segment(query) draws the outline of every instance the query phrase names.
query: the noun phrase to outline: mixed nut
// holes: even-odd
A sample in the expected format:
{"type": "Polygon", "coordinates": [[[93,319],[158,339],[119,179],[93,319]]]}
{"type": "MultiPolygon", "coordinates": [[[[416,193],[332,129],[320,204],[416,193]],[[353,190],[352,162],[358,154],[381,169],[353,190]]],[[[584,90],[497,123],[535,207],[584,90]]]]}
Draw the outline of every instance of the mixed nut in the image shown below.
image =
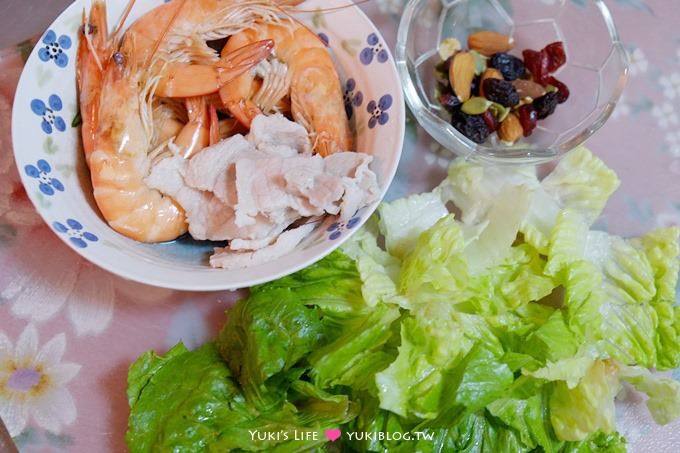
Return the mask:
{"type": "Polygon", "coordinates": [[[566,63],[566,56],[562,42],[551,43],[539,51],[528,49],[523,51],[521,59],[508,53],[515,46],[512,37],[491,31],[479,31],[470,35],[468,39],[468,50],[463,49],[459,41],[454,38],[447,38],[440,44],[439,53],[442,61],[436,67],[439,83],[437,95],[440,103],[451,115],[451,124],[464,135],[476,143],[483,143],[494,131],[502,142],[512,145],[521,138],[530,136],[539,121],[555,113],[557,105],[566,101],[570,94],[568,87],[551,75],[566,63]]]}

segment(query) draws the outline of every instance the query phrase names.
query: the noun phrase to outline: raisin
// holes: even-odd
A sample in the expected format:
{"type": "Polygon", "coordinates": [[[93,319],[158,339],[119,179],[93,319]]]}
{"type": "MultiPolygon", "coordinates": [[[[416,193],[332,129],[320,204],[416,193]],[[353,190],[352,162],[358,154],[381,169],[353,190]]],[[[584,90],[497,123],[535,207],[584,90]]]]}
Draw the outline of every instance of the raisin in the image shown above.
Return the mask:
{"type": "Polygon", "coordinates": [[[439,101],[444,108],[451,113],[456,110],[460,108],[462,104],[458,97],[452,93],[446,93],[439,96],[439,101]]]}
{"type": "Polygon", "coordinates": [[[522,77],[526,71],[525,63],[521,59],[506,53],[496,53],[491,58],[489,63],[491,67],[496,69],[501,72],[505,80],[512,81],[522,77]]]}
{"type": "Polygon", "coordinates": [[[482,117],[485,122],[488,129],[493,132],[497,130],[499,125],[499,124],[494,114],[489,110],[488,110],[482,114],[482,117]]]}
{"type": "Polygon", "coordinates": [[[554,77],[551,76],[547,78],[547,83],[557,88],[558,98],[558,103],[564,103],[568,99],[570,95],[570,91],[565,84],[554,77]]]}
{"type": "Polygon", "coordinates": [[[546,118],[554,113],[558,103],[558,92],[554,91],[546,94],[534,100],[533,105],[536,110],[538,119],[541,120],[546,118]]]}
{"type": "Polygon", "coordinates": [[[506,107],[512,107],[516,105],[520,102],[519,95],[513,84],[509,81],[496,79],[485,79],[483,87],[485,96],[488,100],[502,105],[506,107]]]}
{"type": "Polygon", "coordinates": [[[481,79],[481,73],[480,75],[476,75],[472,82],[471,87],[471,96],[478,96],[480,95],[480,91],[481,83],[480,85],[481,79]]]}
{"type": "Polygon", "coordinates": [[[554,72],[566,63],[566,56],[563,44],[561,41],[557,41],[548,45],[543,49],[548,56],[548,72],[552,73],[554,72]]]}
{"type": "Polygon", "coordinates": [[[487,139],[491,132],[487,126],[485,121],[481,115],[469,115],[459,110],[453,113],[451,123],[455,128],[465,136],[476,143],[481,144],[487,139]]]}
{"type": "Polygon", "coordinates": [[[532,75],[534,81],[542,85],[546,86],[546,79],[548,75],[549,58],[547,53],[545,50],[539,51],[535,51],[530,49],[526,49],[522,53],[526,67],[532,75]]]}
{"type": "Polygon", "coordinates": [[[523,129],[523,133],[524,137],[530,136],[537,124],[537,114],[536,110],[532,104],[527,104],[522,106],[518,109],[519,119],[523,129]]]}

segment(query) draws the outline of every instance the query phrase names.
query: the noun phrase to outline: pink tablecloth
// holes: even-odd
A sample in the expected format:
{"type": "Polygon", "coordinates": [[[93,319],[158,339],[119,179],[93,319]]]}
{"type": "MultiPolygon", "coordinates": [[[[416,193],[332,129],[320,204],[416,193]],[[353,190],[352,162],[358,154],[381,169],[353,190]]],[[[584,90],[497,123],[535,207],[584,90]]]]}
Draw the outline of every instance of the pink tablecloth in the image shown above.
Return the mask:
{"type": "MultiPolygon", "coordinates": [[[[224,311],[238,295],[233,293],[185,293],[147,287],[122,280],[87,263],[65,246],[38,218],[21,186],[12,157],[10,134],[10,105],[23,62],[24,45],[0,53],[0,372],[12,361],[20,360],[24,371],[12,375],[13,382],[0,380],[0,412],[22,451],[122,451],[127,414],[126,375],[129,362],[149,348],[164,351],[181,339],[191,348],[213,337],[225,319],[224,311]],[[25,399],[11,399],[4,387],[10,385],[27,389],[25,399]]],[[[670,0],[613,0],[608,2],[632,58],[629,86],[611,121],[588,143],[620,176],[624,184],[608,205],[601,225],[620,235],[637,234],[655,226],[680,224],[680,121],[680,9],[670,0]]],[[[398,176],[389,193],[390,198],[430,188],[442,179],[449,157],[409,118],[403,159],[398,176]]],[[[634,452],[680,451],[680,423],[658,428],[647,414],[641,396],[626,394],[619,403],[619,426],[634,452]]],[[[402,0],[377,0],[363,6],[387,38],[393,44],[402,0]]]]}

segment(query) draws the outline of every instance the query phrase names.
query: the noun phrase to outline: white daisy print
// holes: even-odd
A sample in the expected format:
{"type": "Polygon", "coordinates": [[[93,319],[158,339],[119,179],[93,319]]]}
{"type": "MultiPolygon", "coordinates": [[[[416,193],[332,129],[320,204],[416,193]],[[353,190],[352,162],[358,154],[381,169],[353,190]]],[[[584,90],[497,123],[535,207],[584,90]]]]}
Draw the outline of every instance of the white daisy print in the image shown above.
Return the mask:
{"type": "Polygon", "coordinates": [[[666,134],[665,139],[668,147],[667,149],[670,154],[674,157],[680,157],[680,131],[674,131],[666,134]]]}
{"type": "Polygon", "coordinates": [[[680,73],[674,73],[667,76],[663,76],[659,79],[659,83],[663,91],[665,97],[670,100],[680,97],[680,73]]]}
{"type": "Polygon", "coordinates": [[[656,223],[657,227],[661,228],[672,227],[676,226],[680,227],[680,211],[672,212],[668,211],[664,212],[658,214],[656,218],[656,223]]]}
{"type": "Polygon", "coordinates": [[[380,11],[383,13],[399,14],[403,9],[407,0],[376,0],[380,11]]]}
{"type": "Polygon", "coordinates": [[[640,48],[636,48],[629,53],[629,75],[633,76],[647,72],[648,66],[648,62],[643,52],[640,48]]]}
{"type": "Polygon", "coordinates": [[[652,114],[655,118],[659,126],[664,129],[678,124],[678,117],[674,107],[671,103],[665,102],[659,105],[655,105],[652,109],[652,114]]]}
{"type": "Polygon", "coordinates": [[[630,115],[632,110],[630,104],[626,101],[625,96],[621,96],[620,100],[617,103],[612,113],[611,118],[614,119],[625,117],[630,115]]]}
{"type": "Polygon", "coordinates": [[[64,333],[57,334],[39,349],[39,339],[37,329],[30,323],[20,335],[15,346],[4,333],[0,330],[0,414],[11,436],[17,436],[23,431],[31,419],[39,426],[58,435],[63,427],[71,424],[76,420],[77,412],[72,396],[65,385],[77,375],[81,367],[79,364],[61,362],[66,346],[66,341],[64,333]]]}

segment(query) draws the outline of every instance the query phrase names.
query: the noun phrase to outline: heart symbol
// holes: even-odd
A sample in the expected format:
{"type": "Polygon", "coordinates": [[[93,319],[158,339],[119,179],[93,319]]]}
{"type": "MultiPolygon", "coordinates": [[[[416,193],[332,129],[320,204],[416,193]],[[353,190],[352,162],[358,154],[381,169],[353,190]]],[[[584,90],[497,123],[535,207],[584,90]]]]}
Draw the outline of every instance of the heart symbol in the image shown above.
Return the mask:
{"type": "Polygon", "coordinates": [[[324,431],[325,436],[332,442],[334,442],[339,438],[341,437],[341,430],[337,428],[333,428],[335,429],[329,429],[324,431]]]}

